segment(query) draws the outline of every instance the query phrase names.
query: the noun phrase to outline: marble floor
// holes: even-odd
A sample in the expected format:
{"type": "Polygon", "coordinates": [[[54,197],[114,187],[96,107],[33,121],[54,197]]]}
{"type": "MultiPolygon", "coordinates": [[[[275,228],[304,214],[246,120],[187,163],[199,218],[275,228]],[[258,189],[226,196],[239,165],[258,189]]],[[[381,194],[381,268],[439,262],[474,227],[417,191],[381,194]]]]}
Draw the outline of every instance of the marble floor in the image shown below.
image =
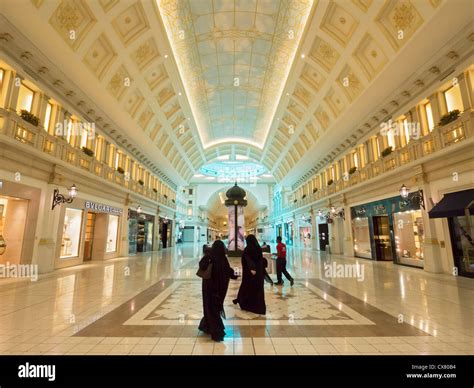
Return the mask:
{"type": "MultiPolygon", "coordinates": [[[[474,355],[474,332],[472,325],[474,314],[474,279],[427,273],[418,269],[322,253],[305,249],[289,248],[288,268],[296,280],[292,288],[287,280],[282,288],[265,284],[267,315],[262,316],[242,311],[231,303],[237,292],[240,280],[232,281],[225,304],[226,316],[226,337],[222,343],[215,343],[196,329],[202,313],[201,284],[195,274],[201,248],[191,243],[156,252],[86,264],[43,275],[35,282],[25,279],[0,279],[0,354],[91,355],[119,354],[142,355],[320,355],[368,354],[372,355],[415,354],[429,355],[446,354],[474,355]],[[340,276],[328,277],[328,265],[334,268],[357,268],[359,272],[334,273],[340,276]]],[[[241,259],[230,259],[230,264],[238,270],[241,259]]],[[[269,274],[276,279],[273,262],[269,274]]]]}

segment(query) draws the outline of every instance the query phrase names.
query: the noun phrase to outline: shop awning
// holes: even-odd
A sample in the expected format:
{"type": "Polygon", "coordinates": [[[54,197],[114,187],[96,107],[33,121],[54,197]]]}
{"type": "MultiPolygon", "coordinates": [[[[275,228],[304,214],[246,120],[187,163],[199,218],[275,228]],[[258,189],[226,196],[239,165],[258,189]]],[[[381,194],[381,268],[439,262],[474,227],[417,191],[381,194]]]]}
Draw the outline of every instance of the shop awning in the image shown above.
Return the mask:
{"type": "Polygon", "coordinates": [[[466,208],[469,208],[469,213],[474,216],[474,189],[469,189],[471,190],[467,190],[451,193],[445,194],[441,201],[436,204],[429,212],[429,218],[439,218],[459,216],[464,216],[465,214],[466,208]]]}

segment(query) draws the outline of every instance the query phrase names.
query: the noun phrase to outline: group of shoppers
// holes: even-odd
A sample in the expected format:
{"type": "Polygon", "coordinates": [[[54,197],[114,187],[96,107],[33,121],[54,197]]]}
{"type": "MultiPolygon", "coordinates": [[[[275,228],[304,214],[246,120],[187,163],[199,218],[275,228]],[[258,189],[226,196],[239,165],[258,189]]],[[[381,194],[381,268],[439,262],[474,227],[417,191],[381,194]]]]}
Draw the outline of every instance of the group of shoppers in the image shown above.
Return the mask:
{"type": "MultiPolygon", "coordinates": [[[[225,319],[224,302],[227,292],[230,279],[238,279],[237,275],[230,266],[226,254],[226,248],[222,240],[216,240],[210,249],[207,245],[203,247],[203,256],[199,263],[199,270],[202,274],[207,271],[209,275],[203,277],[202,286],[203,308],[204,315],[198,329],[209,334],[214,341],[222,341],[225,335],[224,326],[222,318],[225,319]]],[[[277,274],[277,283],[273,283],[266,270],[268,262],[264,257],[263,251],[269,252],[269,247],[265,243],[262,248],[253,234],[246,236],[246,246],[241,257],[242,269],[242,281],[237,296],[232,302],[237,305],[243,310],[262,315],[266,315],[266,309],[264,289],[264,281],[269,279],[272,285],[283,285],[282,274],[290,281],[292,287],[295,281],[286,269],[286,247],[281,238],[277,237],[277,256],[276,260],[277,274]]]]}

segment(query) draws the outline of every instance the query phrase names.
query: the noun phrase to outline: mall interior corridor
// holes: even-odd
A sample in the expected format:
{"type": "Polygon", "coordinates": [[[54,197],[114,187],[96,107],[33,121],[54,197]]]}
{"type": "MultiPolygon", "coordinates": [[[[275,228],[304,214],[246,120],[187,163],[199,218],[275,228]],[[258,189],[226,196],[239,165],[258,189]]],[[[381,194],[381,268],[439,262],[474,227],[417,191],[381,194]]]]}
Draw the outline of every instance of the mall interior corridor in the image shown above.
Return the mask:
{"type": "Polygon", "coordinates": [[[271,372],[275,384],[281,375],[313,374],[368,385],[364,377],[405,387],[408,383],[453,384],[474,373],[474,45],[474,0],[0,0],[0,388],[55,381],[56,386],[118,384],[138,386],[141,379],[188,375],[271,372]],[[246,357],[198,357],[224,355],[246,357]]]}
{"type": "MultiPolygon", "coordinates": [[[[15,280],[3,281],[0,288],[2,302],[0,314],[0,353],[5,354],[87,355],[159,355],[229,355],[336,355],[362,355],[419,354],[428,355],[457,354],[474,355],[474,335],[472,329],[474,286],[471,280],[445,275],[433,275],[411,268],[376,262],[365,265],[364,279],[328,279],[326,269],[330,266],[361,261],[336,255],[320,254],[307,249],[290,249],[288,265],[296,280],[293,288],[287,283],[282,287],[265,285],[265,295],[268,307],[266,316],[245,312],[231,303],[240,282],[231,283],[225,305],[227,334],[223,342],[215,343],[196,328],[202,316],[201,283],[195,276],[200,248],[190,243],[158,252],[79,266],[40,276],[37,282],[15,280]]],[[[240,260],[231,259],[231,264],[237,267],[240,260]]]]}

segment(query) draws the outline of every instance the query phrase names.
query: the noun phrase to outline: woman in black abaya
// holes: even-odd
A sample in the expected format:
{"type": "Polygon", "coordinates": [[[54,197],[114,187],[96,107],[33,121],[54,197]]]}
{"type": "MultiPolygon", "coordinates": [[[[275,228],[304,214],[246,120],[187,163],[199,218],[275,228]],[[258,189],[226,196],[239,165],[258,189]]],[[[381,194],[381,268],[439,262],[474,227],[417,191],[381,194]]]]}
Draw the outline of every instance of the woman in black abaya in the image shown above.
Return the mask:
{"type": "Polygon", "coordinates": [[[264,296],[264,262],[261,248],[255,236],[251,234],[246,237],[246,247],[244,250],[242,257],[242,281],[237,298],[233,302],[240,305],[241,309],[255,313],[265,315],[266,313],[266,308],[264,296]]]}
{"type": "Polygon", "coordinates": [[[208,268],[208,265],[212,263],[212,273],[210,279],[203,279],[202,285],[203,311],[204,315],[199,326],[199,330],[211,335],[211,338],[215,341],[223,341],[225,334],[222,318],[226,319],[223,305],[226,295],[230,278],[237,279],[237,277],[229,264],[227,257],[224,243],[220,240],[216,240],[213,244],[211,249],[204,249],[204,255],[199,264],[200,269],[204,271],[208,268]]]}

